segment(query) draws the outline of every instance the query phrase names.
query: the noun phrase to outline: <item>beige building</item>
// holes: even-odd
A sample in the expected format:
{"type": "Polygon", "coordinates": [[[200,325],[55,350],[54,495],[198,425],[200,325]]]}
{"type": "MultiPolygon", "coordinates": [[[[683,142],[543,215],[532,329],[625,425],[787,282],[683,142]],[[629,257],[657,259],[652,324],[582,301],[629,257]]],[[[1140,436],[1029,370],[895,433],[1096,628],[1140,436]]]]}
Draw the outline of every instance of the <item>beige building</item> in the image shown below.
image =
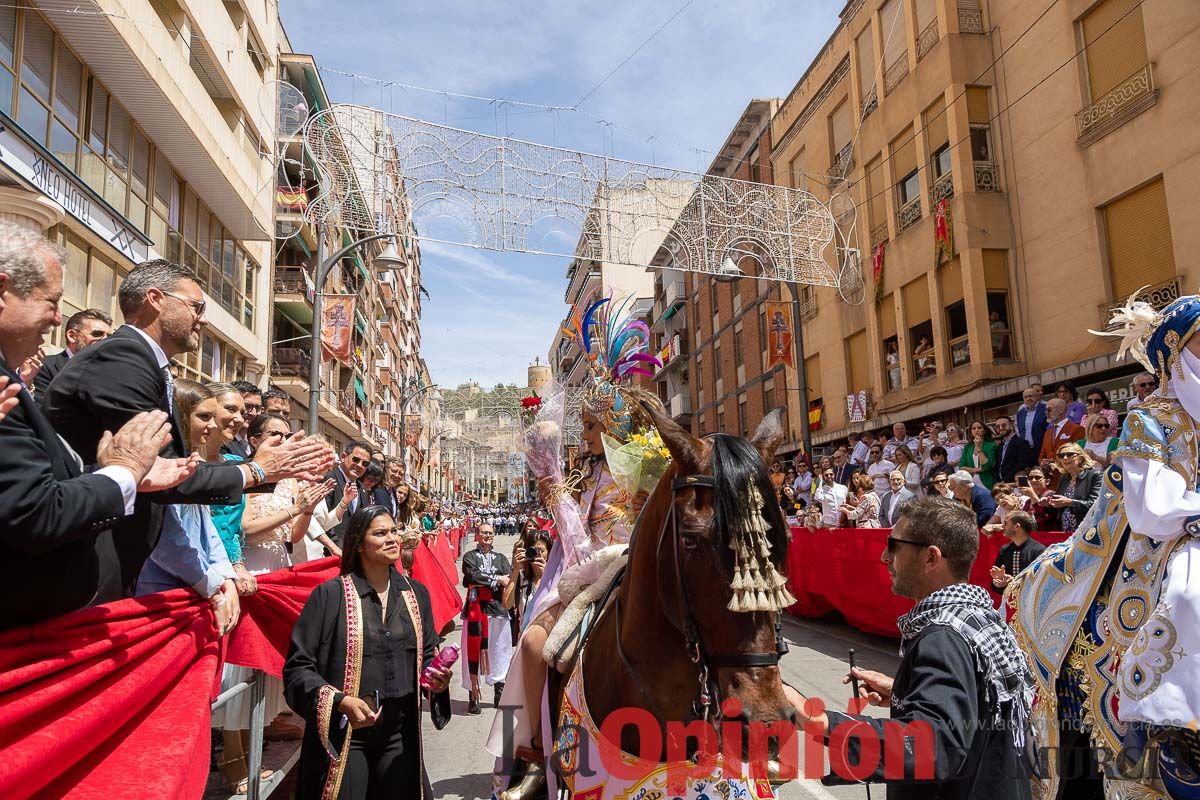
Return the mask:
{"type": "Polygon", "coordinates": [[[1197,201],[1186,193],[1200,176],[1193,131],[1199,101],[1200,6],[1168,0],[1073,0],[1055,5],[1038,21],[1042,7],[1015,0],[856,0],[847,5],[832,36],[773,118],[772,157],[776,182],[810,190],[822,199],[847,191],[857,205],[856,244],[862,255],[867,298],[858,306],[843,301],[835,290],[815,289],[816,313],[804,324],[809,400],[824,404],[823,422],[813,439],[819,444],[858,429],[931,416],[974,417],[1015,403],[1028,380],[1103,385],[1120,409],[1132,367],[1114,362],[1115,344],[1086,333],[1104,323],[1109,305],[1148,284],[1147,297],[1163,304],[1200,279],[1183,254],[1195,250],[1197,201]],[[945,199],[954,239],[950,254],[934,255],[938,203],[945,199]],[[864,389],[870,396],[861,420],[852,421],[847,400],[864,389]],[[880,245],[884,257],[876,304],[873,259],[880,245]]]}
{"type": "MultiPolygon", "coordinates": [[[[256,379],[267,371],[271,315],[262,312],[269,293],[270,233],[272,228],[271,159],[263,156],[275,138],[274,117],[259,104],[263,89],[276,75],[279,27],[274,11],[242,3],[141,1],[118,4],[97,0],[98,13],[72,13],[59,3],[0,7],[0,181],[12,188],[4,196],[9,203],[36,208],[50,199],[64,210],[63,221],[49,231],[70,253],[64,276],[63,316],[88,307],[104,309],[120,323],[115,289],[135,263],[159,256],[182,262],[197,272],[205,289],[209,324],[199,351],[180,358],[184,375],[211,380],[256,379]]],[[[62,344],[59,330],[48,344],[62,344]]]]}

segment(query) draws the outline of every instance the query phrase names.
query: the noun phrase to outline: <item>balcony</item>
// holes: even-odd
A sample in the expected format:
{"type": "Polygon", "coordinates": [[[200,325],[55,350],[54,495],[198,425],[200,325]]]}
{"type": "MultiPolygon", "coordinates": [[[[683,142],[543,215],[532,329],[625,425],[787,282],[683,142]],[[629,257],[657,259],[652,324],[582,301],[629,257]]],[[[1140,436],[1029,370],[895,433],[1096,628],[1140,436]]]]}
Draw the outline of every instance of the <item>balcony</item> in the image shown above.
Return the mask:
{"type": "Polygon", "coordinates": [[[916,196],[902,205],[896,212],[898,233],[902,233],[903,231],[919,222],[922,217],[922,212],[919,191],[916,196]]]}
{"type": "Polygon", "coordinates": [[[885,94],[891,94],[899,84],[909,74],[909,67],[907,51],[905,51],[893,64],[888,67],[884,75],[885,94]]]}
{"type": "Polygon", "coordinates": [[[1001,192],[998,177],[998,167],[994,162],[986,161],[975,161],[973,165],[974,176],[976,191],[985,192],[1001,192]]]}
{"type": "MultiPolygon", "coordinates": [[[[1135,299],[1148,303],[1158,311],[1181,296],[1180,279],[1176,277],[1169,281],[1148,287],[1138,293],[1135,299]]],[[[1110,323],[1112,312],[1117,308],[1125,305],[1125,298],[1101,304],[1098,308],[1100,319],[1100,325],[1107,331],[1117,330],[1110,323]]]]}
{"type": "Polygon", "coordinates": [[[873,85],[866,96],[863,98],[860,119],[860,123],[878,107],[878,95],[877,88],[873,85]]]}
{"type": "Polygon", "coordinates": [[[870,230],[870,245],[873,251],[879,244],[888,241],[889,236],[888,223],[884,221],[870,230]]]}
{"type": "Polygon", "coordinates": [[[984,29],[982,12],[978,4],[978,0],[974,0],[974,2],[966,3],[959,3],[958,10],[959,29],[961,33],[970,34],[984,34],[984,29]]]}
{"type": "Polygon", "coordinates": [[[691,396],[685,393],[681,392],[673,395],[669,398],[668,404],[668,411],[673,418],[677,418],[684,415],[692,414],[691,396]]]}
{"type": "Polygon", "coordinates": [[[939,31],[936,17],[923,29],[918,37],[917,44],[917,56],[918,60],[923,59],[936,45],[939,40],[939,31]]]}
{"type": "Polygon", "coordinates": [[[853,164],[853,141],[846,143],[835,155],[829,171],[828,175],[831,180],[831,189],[835,182],[845,181],[853,164]]]}
{"type": "Polygon", "coordinates": [[[686,293],[685,282],[681,280],[667,282],[664,286],[664,303],[666,308],[678,308],[686,304],[686,293]]]}
{"type": "Polygon", "coordinates": [[[274,347],[272,352],[271,373],[272,377],[294,377],[301,378],[307,384],[310,374],[311,358],[308,350],[295,347],[274,347]]]}
{"type": "Polygon", "coordinates": [[[1077,144],[1086,147],[1118,128],[1157,102],[1159,92],[1154,85],[1152,63],[1147,64],[1120,83],[1116,87],[1076,114],[1077,132],[1077,144]]]}
{"type": "Polygon", "coordinates": [[[931,187],[930,196],[931,201],[930,204],[931,208],[935,207],[940,200],[952,198],[954,194],[953,174],[949,172],[935,179],[931,187]]]}

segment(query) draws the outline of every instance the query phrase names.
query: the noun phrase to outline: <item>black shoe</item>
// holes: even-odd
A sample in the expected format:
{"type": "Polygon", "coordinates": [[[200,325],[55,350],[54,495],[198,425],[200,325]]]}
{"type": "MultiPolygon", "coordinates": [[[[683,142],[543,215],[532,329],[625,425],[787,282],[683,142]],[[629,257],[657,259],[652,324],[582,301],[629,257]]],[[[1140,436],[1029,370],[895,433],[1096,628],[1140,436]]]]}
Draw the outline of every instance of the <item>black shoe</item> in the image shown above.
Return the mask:
{"type": "Polygon", "coordinates": [[[481,707],[478,698],[473,696],[469,699],[468,710],[468,714],[473,715],[481,715],[481,707]]]}
{"type": "Polygon", "coordinates": [[[498,708],[504,688],[504,682],[497,682],[494,686],[494,707],[498,708]]]}

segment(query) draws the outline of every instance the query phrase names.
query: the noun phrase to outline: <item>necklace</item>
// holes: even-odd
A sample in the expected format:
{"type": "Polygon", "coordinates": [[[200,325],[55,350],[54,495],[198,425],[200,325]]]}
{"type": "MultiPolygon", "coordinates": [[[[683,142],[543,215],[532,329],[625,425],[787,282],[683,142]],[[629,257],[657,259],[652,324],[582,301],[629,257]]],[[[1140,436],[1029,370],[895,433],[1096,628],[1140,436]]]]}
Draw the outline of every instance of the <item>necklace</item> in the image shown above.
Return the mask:
{"type": "Polygon", "coordinates": [[[382,616],[384,621],[386,621],[386,617],[388,602],[388,598],[390,587],[390,583],[389,586],[381,592],[376,591],[380,600],[382,608],[382,616]]]}

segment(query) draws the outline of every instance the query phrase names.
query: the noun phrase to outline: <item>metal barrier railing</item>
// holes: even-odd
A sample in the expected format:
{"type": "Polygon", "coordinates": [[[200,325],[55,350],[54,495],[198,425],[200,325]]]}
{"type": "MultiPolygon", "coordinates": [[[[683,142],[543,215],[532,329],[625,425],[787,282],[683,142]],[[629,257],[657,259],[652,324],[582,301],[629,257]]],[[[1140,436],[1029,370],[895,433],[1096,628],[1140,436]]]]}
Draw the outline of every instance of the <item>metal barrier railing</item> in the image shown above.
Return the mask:
{"type": "MultiPolygon", "coordinates": [[[[212,703],[212,711],[216,711],[234,698],[245,692],[250,691],[251,709],[249,725],[249,742],[247,756],[248,781],[247,800],[264,800],[279,786],[298,762],[301,748],[299,741],[283,763],[266,780],[261,777],[263,763],[266,702],[264,672],[254,669],[252,678],[237,684],[223,691],[212,703]]],[[[243,797],[234,793],[230,798],[243,797]]]]}

